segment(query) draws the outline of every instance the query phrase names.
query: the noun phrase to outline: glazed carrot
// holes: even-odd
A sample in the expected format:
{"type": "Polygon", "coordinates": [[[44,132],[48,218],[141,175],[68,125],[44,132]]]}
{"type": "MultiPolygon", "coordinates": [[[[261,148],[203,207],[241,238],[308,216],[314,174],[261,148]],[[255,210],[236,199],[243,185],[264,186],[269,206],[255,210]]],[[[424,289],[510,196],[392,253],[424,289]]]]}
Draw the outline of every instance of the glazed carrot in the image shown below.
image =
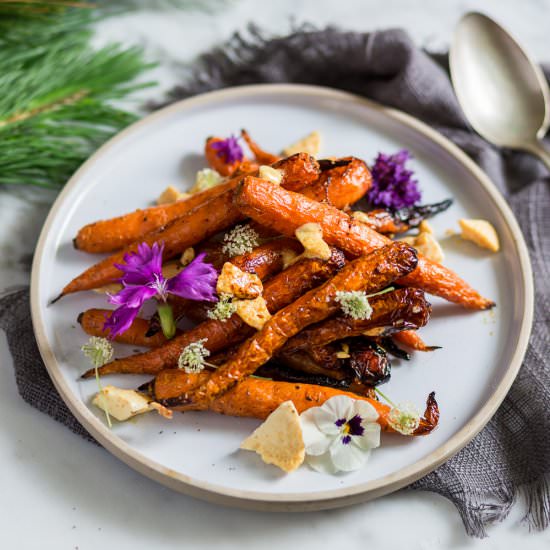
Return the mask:
{"type": "MultiPolygon", "coordinates": [[[[120,249],[134,242],[147,234],[164,226],[176,219],[190,212],[197,207],[221,195],[227,191],[235,188],[242,178],[242,174],[220,185],[192,195],[188,198],[172,204],[157,206],[139,210],[117,217],[92,223],[85,226],[79,231],[73,242],[76,249],[92,253],[109,253],[120,249]]],[[[317,162],[307,154],[301,153],[275,163],[274,167],[283,171],[283,185],[292,187],[308,185],[317,179],[320,173],[317,162]]],[[[248,166],[250,174],[257,174],[257,167],[248,166]]]]}
{"type": "Polygon", "coordinates": [[[399,332],[393,335],[393,339],[404,345],[405,345],[417,351],[433,351],[441,348],[438,346],[428,346],[422,339],[415,330],[404,330],[406,331],[399,332]]]}
{"type": "MultiPolygon", "coordinates": [[[[390,243],[390,239],[374,231],[364,224],[351,218],[345,213],[332,206],[314,201],[299,194],[288,191],[259,178],[245,177],[235,194],[236,204],[243,213],[286,235],[291,236],[299,226],[309,222],[315,222],[321,225],[324,238],[328,244],[339,247],[350,255],[358,256],[390,243]]],[[[398,282],[406,286],[413,286],[471,309],[490,309],[495,303],[483,297],[452,271],[419,255],[418,268],[398,282]]]]}
{"type": "Polygon", "coordinates": [[[366,212],[357,211],[351,214],[352,218],[365,224],[370,228],[378,233],[391,235],[405,232],[409,230],[410,228],[408,224],[398,219],[392,212],[383,209],[366,212]]]}
{"type": "Polygon", "coordinates": [[[379,291],[415,268],[417,264],[416,252],[408,245],[396,242],[376,250],[349,263],[331,279],[319,287],[308,292],[270,318],[261,329],[243,344],[232,359],[212,373],[207,382],[188,394],[181,395],[182,405],[188,404],[192,406],[209,402],[226,392],[241,380],[252,374],[278,352],[288,340],[306,327],[323,320],[340,311],[340,305],[337,299],[337,292],[363,290],[370,293],[379,291]]]}
{"type": "Polygon", "coordinates": [[[372,308],[372,314],[368,319],[362,320],[340,315],[309,327],[287,341],[280,352],[290,354],[301,349],[326,345],[338,340],[361,335],[370,330],[376,329],[376,336],[390,334],[406,327],[419,328],[427,324],[431,311],[431,306],[426,300],[422,291],[418,289],[402,288],[370,298],[369,302],[372,308]],[[379,329],[383,329],[383,333],[378,335],[379,329]]]}
{"type": "MultiPolygon", "coordinates": [[[[332,397],[340,395],[369,402],[379,413],[378,421],[384,431],[395,431],[387,421],[391,408],[375,399],[334,388],[310,384],[283,382],[254,378],[248,378],[205,406],[193,410],[207,409],[218,413],[233,416],[265,419],[283,402],[291,400],[299,413],[313,407],[319,406],[332,397]]],[[[152,385],[153,399],[170,408],[179,409],[179,396],[191,392],[193,388],[203,384],[208,380],[208,373],[188,374],[180,370],[164,370],[158,374],[152,385]]],[[[436,428],[439,418],[439,409],[433,393],[427,399],[426,410],[418,428],[412,435],[424,435],[436,428]]]]}
{"type": "Polygon", "coordinates": [[[322,171],[318,180],[312,184],[300,190],[302,194],[311,199],[331,205],[341,209],[360,200],[370,188],[372,183],[372,176],[365,162],[355,157],[346,157],[334,161],[324,160],[319,161],[322,171]],[[342,204],[342,196],[348,200],[347,204],[342,204]]]}
{"type": "MultiPolygon", "coordinates": [[[[233,188],[227,188],[220,194],[212,197],[181,217],[175,219],[166,226],[146,235],[140,240],[151,246],[154,242],[164,242],[164,260],[172,258],[180,254],[187,248],[214,235],[219,232],[230,227],[243,218],[237,207],[233,203],[233,188]]],[[[71,293],[100,287],[117,280],[122,274],[115,264],[123,263],[125,254],[137,251],[138,242],[128,246],[91,267],[78,276],[65,287],[58,298],[71,293]]],[[[282,160],[277,166],[283,174],[282,185],[297,180],[313,181],[317,179],[319,172],[317,161],[307,154],[297,154],[282,160]]]]}
{"type": "MultiPolygon", "coordinates": [[[[241,218],[241,214],[233,205],[233,191],[229,190],[199,206],[185,215],[174,220],[165,227],[143,237],[141,241],[151,246],[156,242],[164,242],[164,250],[163,259],[168,260],[180,254],[187,248],[233,225],[241,218]]],[[[120,278],[122,272],[114,265],[123,263],[125,255],[131,252],[136,252],[139,244],[136,242],[92,266],[74,279],[63,289],[60,297],[75,292],[94,289],[115,281],[120,278]]]]}
{"type": "Polygon", "coordinates": [[[229,189],[234,189],[240,180],[232,179],[225,183],[204,191],[193,194],[189,198],[170,204],[156,206],[144,209],[139,209],[133,212],[117,217],[92,223],[81,228],[73,241],[75,248],[89,253],[106,253],[118,250],[132,243],[148,233],[166,225],[175,219],[184,215],[205,202],[222,194],[229,189]]]}
{"type": "MultiPolygon", "coordinates": [[[[149,320],[137,317],[134,321],[129,329],[115,338],[116,342],[138,346],[155,348],[166,343],[166,339],[161,331],[150,337],[146,336],[149,326],[149,320]]],[[[103,327],[106,320],[112,312],[112,310],[106,309],[97,309],[93,308],[81,313],[77,319],[85,332],[91,336],[108,337],[108,332],[104,331],[103,327]]]]}
{"type": "Polygon", "coordinates": [[[365,223],[372,229],[380,233],[387,234],[395,234],[405,232],[412,228],[418,227],[422,221],[430,218],[448,209],[453,203],[452,199],[447,199],[437,203],[405,207],[391,212],[387,210],[381,209],[372,210],[367,212],[357,212],[353,214],[363,223],[365,223]]]}
{"type": "Polygon", "coordinates": [[[206,141],[204,150],[207,162],[208,162],[209,166],[218,172],[223,176],[230,176],[237,171],[243,161],[248,159],[237,160],[231,163],[227,163],[223,153],[211,146],[225,140],[223,138],[215,137],[209,137],[206,141]]]}
{"type": "MultiPolygon", "coordinates": [[[[210,319],[174,338],[161,348],[113,361],[98,369],[101,375],[117,373],[152,374],[177,365],[179,356],[186,346],[206,337],[205,347],[213,354],[245,339],[255,331],[247,325],[236,314],[224,321],[210,319]]],[[[342,253],[333,250],[333,257],[327,262],[316,259],[303,259],[272,278],[265,284],[263,295],[269,310],[273,313],[293,302],[305,292],[324,281],[342,267],[344,261],[342,253]]],[[[95,375],[92,368],[84,374],[84,379],[95,375]]]]}
{"type": "Polygon", "coordinates": [[[241,134],[243,138],[252,152],[257,162],[261,164],[271,164],[275,162],[281,158],[280,156],[272,154],[260,148],[258,144],[253,140],[245,129],[241,129],[241,134]]]}
{"type": "Polygon", "coordinates": [[[286,259],[290,255],[299,255],[303,250],[302,246],[297,240],[286,238],[279,238],[260,245],[250,252],[245,254],[233,257],[229,261],[243,271],[256,274],[263,280],[277,272],[282,270],[286,259]]]}
{"type": "MultiPolygon", "coordinates": [[[[231,258],[225,257],[224,261],[211,262],[217,269],[221,268],[224,262],[229,261],[243,271],[250,273],[254,273],[263,281],[284,269],[287,258],[296,256],[303,251],[302,245],[297,240],[286,238],[278,238],[260,245],[250,252],[231,258]]],[[[200,322],[205,321],[207,309],[202,304],[174,296],[170,300],[175,318],[187,315],[193,322],[200,322]]],[[[210,260],[208,255],[206,261],[210,260]]]]}

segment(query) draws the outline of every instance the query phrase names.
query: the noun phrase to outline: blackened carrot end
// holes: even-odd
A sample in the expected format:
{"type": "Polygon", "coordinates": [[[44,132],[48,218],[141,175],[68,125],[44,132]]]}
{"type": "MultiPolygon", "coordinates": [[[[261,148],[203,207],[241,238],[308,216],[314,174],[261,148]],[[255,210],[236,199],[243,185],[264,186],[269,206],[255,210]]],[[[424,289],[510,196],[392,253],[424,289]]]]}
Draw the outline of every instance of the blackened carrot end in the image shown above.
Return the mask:
{"type": "Polygon", "coordinates": [[[426,403],[426,408],[423,416],[420,420],[420,423],[418,427],[413,433],[414,436],[426,435],[433,431],[438,425],[440,413],[438,405],[435,396],[435,392],[431,392],[428,397],[426,403]]]}
{"type": "Polygon", "coordinates": [[[59,301],[65,295],[62,291],[57,297],[50,301],[49,305],[52,305],[59,301]]]}

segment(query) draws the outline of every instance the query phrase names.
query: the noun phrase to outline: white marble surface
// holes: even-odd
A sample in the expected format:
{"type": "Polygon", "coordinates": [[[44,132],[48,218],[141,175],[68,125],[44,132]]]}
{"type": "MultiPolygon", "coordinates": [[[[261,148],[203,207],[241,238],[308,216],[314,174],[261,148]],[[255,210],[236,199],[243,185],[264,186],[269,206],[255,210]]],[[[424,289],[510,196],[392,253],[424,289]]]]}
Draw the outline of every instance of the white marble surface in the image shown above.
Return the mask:
{"type": "MultiPolygon", "coordinates": [[[[331,548],[344,542],[348,548],[429,549],[511,548],[538,549],[550,547],[550,532],[531,534],[520,524],[521,510],[517,506],[504,524],[491,528],[489,538],[482,541],[466,538],[456,509],[444,499],[435,495],[402,492],[348,509],[320,513],[288,515],[244,512],[217,507],[175,493],[140,476],[103,450],[87,443],[19,399],[4,335],[0,334],[0,484],[2,547],[18,550],[147,549],[192,548],[273,548],[299,544],[301,548],[331,548]]],[[[151,56],[164,61],[153,73],[164,90],[176,81],[181,68],[175,61],[185,62],[251,20],[273,31],[285,31],[291,23],[307,21],[320,25],[330,23],[359,30],[396,26],[406,27],[418,43],[435,48],[444,47],[461,12],[481,8],[508,26],[538,59],[549,59],[550,0],[487,0],[482,3],[471,0],[340,0],[315,0],[264,2],[237,0],[212,14],[181,12],[172,9],[140,10],[102,23],[98,28],[97,43],[113,40],[144,45],[151,56]]],[[[41,225],[55,195],[49,192],[0,189],[0,291],[29,282],[29,263],[41,225]]],[[[140,97],[153,97],[150,89],[140,97]]]]}

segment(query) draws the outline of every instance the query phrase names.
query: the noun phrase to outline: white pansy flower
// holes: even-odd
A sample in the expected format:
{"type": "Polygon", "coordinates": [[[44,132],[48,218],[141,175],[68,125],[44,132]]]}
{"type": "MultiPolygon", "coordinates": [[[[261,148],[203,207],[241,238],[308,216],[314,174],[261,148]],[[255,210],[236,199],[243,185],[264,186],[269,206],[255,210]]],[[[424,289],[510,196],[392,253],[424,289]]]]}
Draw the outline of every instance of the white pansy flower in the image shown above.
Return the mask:
{"type": "Polygon", "coordinates": [[[322,406],[308,409],[301,414],[301,419],[306,455],[306,462],[314,469],[323,473],[335,473],[339,471],[347,472],[359,469],[365,464],[372,449],[380,446],[380,425],[376,422],[379,416],[375,408],[369,402],[353,399],[346,396],[335,396],[326,401],[322,406]]]}

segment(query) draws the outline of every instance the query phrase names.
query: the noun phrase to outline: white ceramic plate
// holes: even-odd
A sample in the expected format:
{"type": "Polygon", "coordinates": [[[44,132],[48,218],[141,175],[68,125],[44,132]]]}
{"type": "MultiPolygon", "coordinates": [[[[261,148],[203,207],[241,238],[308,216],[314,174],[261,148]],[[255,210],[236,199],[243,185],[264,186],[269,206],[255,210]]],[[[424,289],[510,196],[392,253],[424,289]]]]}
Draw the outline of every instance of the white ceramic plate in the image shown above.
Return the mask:
{"type": "MultiPolygon", "coordinates": [[[[50,212],[37,248],[32,275],[32,315],[39,348],[54,383],[72,412],[98,441],[133,468],[177,490],[217,502],[257,509],[306,510],[336,507],[381,495],[403,486],[430,471],[464,446],[488,421],[504,397],[519,369],[527,344],[532,318],[533,292],[529,260],[521,233],[507,205],[481,170],[448,140],[413,118],[346,93],[316,87],[266,84],[211,93],[175,104],[135,124],[102,147],[69,181],[50,212]],[[149,204],[169,184],[185,187],[203,165],[202,148],[205,136],[236,133],[245,126],[264,148],[276,151],[315,129],[322,131],[324,156],[356,155],[371,161],[379,151],[393,152],[406,146],[416,157],[412,164],[423,191],[423,203],[454,197],[453,208],[433,220],[437,236],[441,238],[446,254],[445,263],[499,305],[493,312],[469,312],[434,298],[432,321],[422,332],[426,342],[443,346],[443,350],[425,354],[417,353],[411,363],[395,364],[391,381],[383,390],[396,401],[408,400],[422,406],[428,393],[434,389],[441,409],[440,427],[428,437],[414,438],[386,435],[365,469],[348,475],[323,476],[304,466],[291,475],[282,475],[273,467],[264,465],[256,454],[237,450],[241,441],[258,425],[258,420],[224,417],[209,413],[186,413],[168,421],[152,413],[107,429],[102,414],[89,405],[96,388],[95,381],[79,381],[79,375],[88,367],[78,348],[88,339],[75,323],[78,313],[88,308],[105,306],[104,298],[91,292],[69,296],[52,306],[47,305],[64,284],[98,259],[73,249],[72,239],[80,227],[89,222],[118,215],[149,204]],[[502,251],[496,254],[485,252],[457,238],[445,238],[445,229],[456,228],[459,217],[486,218],[494,224],[500,236],[502,251]]],[[[131,388],[143,382],[146,377],[110,377],[109,383],[131,388]]],[[[132,352],[130,348],[117,347],[117,356],[132,352]]]]}

